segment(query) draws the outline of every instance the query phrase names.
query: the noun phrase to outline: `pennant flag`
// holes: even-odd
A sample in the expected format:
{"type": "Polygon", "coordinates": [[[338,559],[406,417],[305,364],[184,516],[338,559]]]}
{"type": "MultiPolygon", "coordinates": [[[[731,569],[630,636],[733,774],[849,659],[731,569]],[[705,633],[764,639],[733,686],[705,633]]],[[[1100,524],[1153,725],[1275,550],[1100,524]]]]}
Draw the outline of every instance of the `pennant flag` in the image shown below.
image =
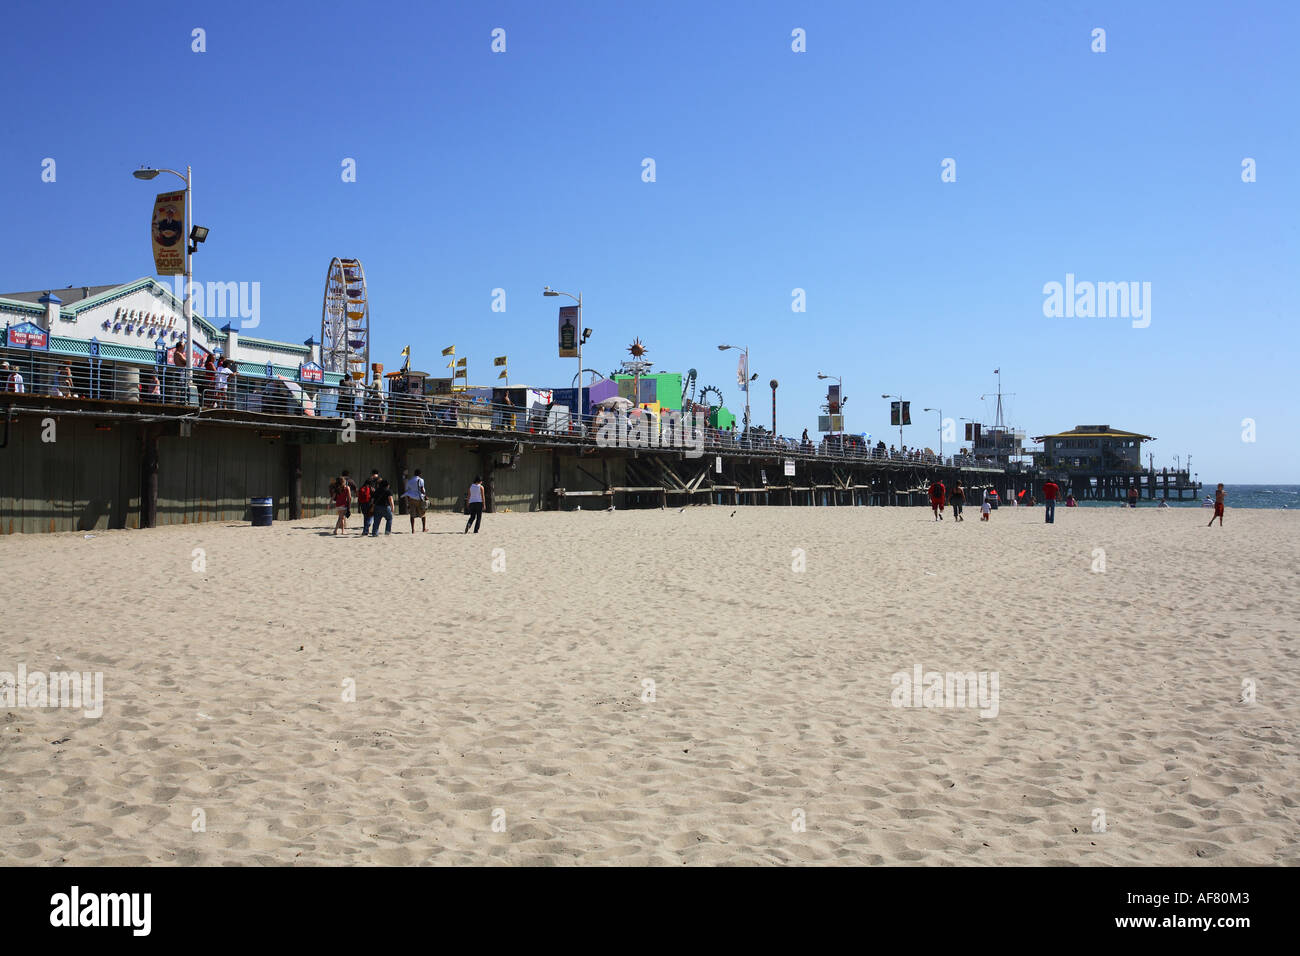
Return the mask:
{"type": "Polygon", "coordinates": [[[506,379],[508,376],[508,371],[504,369],[498,376],[499,379],[506,379]]]}
{"type": "Polygon", "coordinates": [[[457,363],[457,367],[464,368],[467,364],[467,358],[460,358],[457,363]]]}
{"type": "Polygon", "coordinates": [[[455,345],[443,349],[441,354],[444,356],[455,355],[455,345]]]}
{"type": "Polygon", "coordinates": [[[467,370],[462,369],[455,372],[454,378],[467,378],[467,370]]]}
{"type": "Polygon", "coordinates": [[[495,357],[494,362],[494,366],[505,366],[507,363],[507,356],[503,356],[495,357]]]}
{"type": "Polygon", "coordinates": [[[410,356],[410,346],[408,345],[404,347],[400,354],[403,356],[410,356]]]}

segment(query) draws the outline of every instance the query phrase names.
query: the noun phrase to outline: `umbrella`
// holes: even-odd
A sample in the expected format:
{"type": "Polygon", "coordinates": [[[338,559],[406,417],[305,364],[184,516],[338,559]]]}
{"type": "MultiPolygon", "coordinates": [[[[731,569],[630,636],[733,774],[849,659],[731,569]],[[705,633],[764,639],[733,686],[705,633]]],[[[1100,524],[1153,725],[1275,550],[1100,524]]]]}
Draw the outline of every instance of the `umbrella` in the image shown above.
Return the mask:
{"type": "Polygon", "coordinates": [[[595,403],[594,408],[616,409],[626,407],[632,407],[633,403],[628,399],[621,396],[612,396],[595,403]]]}

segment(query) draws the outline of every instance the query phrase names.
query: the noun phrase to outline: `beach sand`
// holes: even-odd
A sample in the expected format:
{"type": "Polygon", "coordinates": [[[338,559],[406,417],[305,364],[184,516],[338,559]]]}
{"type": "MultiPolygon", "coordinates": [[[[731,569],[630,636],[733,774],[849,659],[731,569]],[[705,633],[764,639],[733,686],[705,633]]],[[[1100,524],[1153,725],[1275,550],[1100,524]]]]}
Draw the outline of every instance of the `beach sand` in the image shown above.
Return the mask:
{"type": "Polygon", "coordinates": [[[485,515],[482,534],[462,536],[463,516],[431,514],[431,532],[365,539],[328,537],[329,517],[275,524],[271,529],[226,524],[0,539],[5,595],[1,671],[102,671],[105,705],[98,720],[74,710],[0,705],[0,860],[7,864],[1212,864],[1300,863],[1298,585],[1300,515],[1230,509],[1222,530],[1201,509],[1060,508],[1051,527],[1038,509],[1000,509],[986,525],[971,506],[963,524],[932,522],[929,509],[712,507],[642,511],[485,515]],[[998,672],[997,716],[969,707],[894,707],[892,676],[922,670],[998,672]]]}

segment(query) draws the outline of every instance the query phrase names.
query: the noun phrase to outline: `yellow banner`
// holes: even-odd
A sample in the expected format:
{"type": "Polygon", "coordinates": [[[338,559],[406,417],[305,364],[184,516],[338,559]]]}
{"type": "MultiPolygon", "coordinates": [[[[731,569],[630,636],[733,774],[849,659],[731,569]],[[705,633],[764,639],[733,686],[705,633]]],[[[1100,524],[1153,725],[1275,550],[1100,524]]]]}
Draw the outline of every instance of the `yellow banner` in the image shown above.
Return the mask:
{"type": "Polygon", "coordinates": [[[186,233],[185,224],[185,191],[176,191],[157,194],[151,224],[152,245],[157,275],[184,275],[186,233]]]}
{"type": "Polygon", "coordinates": [[[494,359],[494,366],[505,366],[507,363],[507,356],[499,356],[494,359]]]}
{"type": "Polygon", "coordinates": [[[441,355],[446,356],[455,355],[455,345],[443,349],[441,355]]]}
{"type": "Polygon", "coordinates": [[[457,363],[457,367],[464,368],[467,364],[467,358],[461,358],[457,363]]]}

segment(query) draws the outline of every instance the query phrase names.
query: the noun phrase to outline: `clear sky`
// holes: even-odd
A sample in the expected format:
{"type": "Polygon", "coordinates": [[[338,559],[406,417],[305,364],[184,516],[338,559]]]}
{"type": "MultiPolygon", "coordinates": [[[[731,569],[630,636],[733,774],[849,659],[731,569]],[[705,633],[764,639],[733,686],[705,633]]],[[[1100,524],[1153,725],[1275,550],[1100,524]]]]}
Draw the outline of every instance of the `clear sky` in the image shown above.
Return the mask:
{"type": "Polygon", "coordinates": [[[212,231],[195,260],[197,280],[261,283],[261,336],[297,342],[319,334],[321,298],[331,256],[359,256],[368,275],[376,359],[393,368],[409,343],[415,367],[437,372],[446,344],[470,359],[471,384],[492,384],[491,356],[509,354],[512,384],[568,385],[577,363],[555,356],[555,300],[541,298],[543,284],[585,295],[586,364],[608,374],[639,336],[659,371],[697,371],[739,409],[734,357],[719,342],[750,345],[756,424],[771,425],[770,378],[779,379],[779,431],[814,431],[826,373],[845,378],[847,430],[897,442],[881,393],[902,393],[914,406],[906,444],[937,446],[939,415],[991,420],[995,366],[1002,369],[1010,422],[1035,435],[1098,422],[1148,433],[1158,467],[1190,453],[1203,482],[1299,482],[1296,302],[1300,3],[827,3],[528,2],[512,3],[9,3],[6,17],[5,126],[0,162],[4,207],[0,291],[127,282],[152,270],[147,224],[156,187],[130,178],[137,165],[194,167],[195,220],[212,231]],[[1128,318],[1044,317],[1044,285],[1070,273],[1080,282],[1150,282],[1150,326],[1136,329],[1128,318]],[[1243,159],[1255,159],[1257,182],[1242,182],[1243,159]],[[956,182],[940,181],[944,159],[955,159],[956,182]],[[505,29],[506,52],[491,51],[493,29],[505,29]],[[495,288],[506,290],[506,312],[491,311],[495,288]],[[56,181],[42,182],[44,158],[56,160],[56,181]],[[806,312],[792,312],[793,289],[805,290],[806,312]],[[1105,29],[1105,53],[1092,52],[1094,28],[1105,29]],[[192,52],[194,28],[205,30],[206,52],[192,52]],[[806,52],[792,51],[794,29],[806,30],[806,52]],[[344,159],[356,160],[356,183],[342,179],[344,159]],[[643,159],[654,159],[656,182],[643,182],[643,159]],[[1245,418],[1254,419],[1257,441],[1242,441],[1245,418]]]}

